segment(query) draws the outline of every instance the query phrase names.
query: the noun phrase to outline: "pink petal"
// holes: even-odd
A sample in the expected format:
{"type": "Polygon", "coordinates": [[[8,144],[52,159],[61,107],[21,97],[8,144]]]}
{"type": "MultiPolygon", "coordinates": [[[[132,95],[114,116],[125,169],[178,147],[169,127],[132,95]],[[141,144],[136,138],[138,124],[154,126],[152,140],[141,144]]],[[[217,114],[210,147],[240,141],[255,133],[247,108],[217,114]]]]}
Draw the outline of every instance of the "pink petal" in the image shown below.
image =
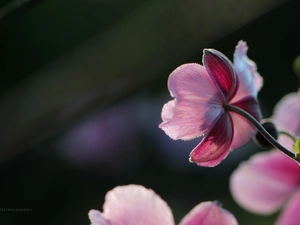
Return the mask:
{"type": "Polygon", "coordinates": [[[274,109],[273,119],[279,130],[286,130],[298,136],[300,136],[300,90],[296,93],[291,93],[284,96],[277,104],[274,109]]]}
{"type": "Polygon", "coordinates": [[[221,100],[211,79],[205,70],[201,65],[193,63],[195,64],[184,64],[173,71],[169,77],[168,84],[169,90],[171,94],[175,99],[164,105],[161,116],[163,121],[159,126],[160,128],[164,130],[167,135],[174,139],[179,139],[188,140],[202,135],[206,132],[210,130],[223,110],[221,103],[221,100]]]}
{"type": "Polygon", "coordinates": [[[239,41],[234,54],[234,65],[239,81],[239,87],[237,92],[232,101],[238,101],[238,100],[250,95],[256,98],[257,97],[257,93],[261,88],[263,84],[263,78],[257,72],[257,68],[255,62],[254,62],[247,57],[247,53],[248,47],[246,43],[247,42],[239,41]]]}
{"type": "Polygon", "coordinates": [[[203,59],[203,63],[207,71],[207,72],[210,76],[218,89],[223,100],[223,102],[229,101],[235,94],[238,88],[238,82],[236,73],[232,64],[228,58],[220,52],[216,50],[212,49],[205,49],[204,52],[203,59]]]}
{"type": "Polygon", "coordinates": [[[103,208],[104,212],[103,213],[104,217],[114,225],[127,225],[131,224],[148,225],[174,225],[174,221],[172,213],[168,205],[153,191],[142,186],[138,185],[129,185],[125,186],[119,186],[110,191],[106,194],[105,201],[103,208]]]}
{"type": "Polygon", "coordinates": [[[221,208],[216,202],[202,202],[191,210],[182,220],[179,225],[238,225],[238,224],[235,218],[231,213],[226,210],[221,208]]]}
{"type": "MultiPolygon", "coordinates": [[[[248,142],[249,142],[255,132],[255,130],[254,126],[243,117],[236,113],[232,112],[230,112],[231,118],[232,116],[234,134],[233,139],[231,146],[231,149],[235,149],[240,147],[244,145],[248,142]]],[[[233,103],[229,103],[236,106],[244,110],[253,116],[256,120],[260,121],[261,119],[260,107],[257,101],[254,97],[249,96],[245,98],[238,102],[233,103]]]]}
{"type": "Polygon", "coordinates": [[[220,163],[227,155],[232,141],[233,135],[233,128],[231,119],[228,113],[224,113],[213,128],[202,140],[199,145],[194,148],[190,154],[190,160],[196,163],[201,166],[213,167],[220,163]]]}
{"type": "Polygon", "coordinates": [[[282,153],[276,150],[274,151],[259,153],[251,157],[248,161],[241,163],[231,176],[230,181],[230,186],[231,192],[235,200],[244,208],[252,212],[260,214],[269,214],[274,212],[280,208],[284,203],[300,185],[300,166],[282,153]]]}
{"type": "Polygon", "coordinates": [[[300,221],[300,215],[299,211],[300,207],[300,191],[297,191],[290,199],[285,206],[276,223],[276,225],[299,225],[300,221]]]}
{"type": "Polygon", "coordinates": [[[102,213],[97,210],[90,210],[88,216],[89,214],[89,218],[91,222],[91,225],[111,225],[111,223],[107,222],[102,213]]]}

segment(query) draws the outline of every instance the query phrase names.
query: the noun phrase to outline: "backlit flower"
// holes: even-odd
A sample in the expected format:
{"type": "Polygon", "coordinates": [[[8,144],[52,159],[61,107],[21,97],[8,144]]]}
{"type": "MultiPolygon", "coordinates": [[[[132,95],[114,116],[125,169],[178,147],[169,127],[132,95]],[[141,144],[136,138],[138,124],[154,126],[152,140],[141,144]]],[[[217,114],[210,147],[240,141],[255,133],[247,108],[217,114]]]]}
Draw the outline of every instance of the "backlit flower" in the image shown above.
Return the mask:
{"type": "Polygon", "coordinates": [[[262,79],[256,71],[255,63],[246,57],[247,47],[245,42],[240,41],[236,48],[234,56],[234,66],[228,58],[221,53],[213,49],[208,49],[204,50],[203,61],[203,66],[195,63],[185,64],[174,70],[170,75],[168,81],[168,86],[171,96],[175,98],[164,105],[161,116],[163,121],[159,126],[169,136],[173,139],[189,140],[204,135],[204,137],[199,144],[194,148],[190,154],[190,159],[199,165],[204,166],[214,166],[218,164],[226,157],[230,150],[240,147],[248,142],[251,138],[254,132],[254,127],[243,117],[235,113],[226,111],[224,107],[227,103],[245,110],[258,120],[261,118],[259,105],[257,99],[257,93],[262,85],[262,79]]]}
{"type": "MultiPolygon", "coordinates": [[[[103,214],[97,210],[90,210],[89,217],[91,221],[91,225],[173,225],[175,224],[171,210],[167,203],[163,200],[152,190],[139,185],[129,185],[125,186],[120,186],[115,188],[107,193],[105,198],[105,202],[103,206],[103,214]]],[[[237,222],[234,216],[229,212],[223,209],[215,202],[203,202],[198,205],[184,217],[180,223],[180,225],[237,225],[237,222]]]]}
{"type": "MultiPolygon", "coordinates": [[[[276,224],[277,225],[299,225],[300,217],[299,211],[300,207],[300,167],[298,163],[288,157],[278,150],[271,150],[271,151],[259,153],[253,156],[247,161],[240,164],[240,165],[232,175],[230,181],[230,189],[235,200],[244,208],[252,212],[260,214],[271,214],[283,207],[283,210],[276,224]]],[[[273,118],[278,130],[284,130],[300,137],[300,91],[297,93],[292,93],[285,96],[277,105],[274,110],[273,118]]],[[[293,142],[290,138],[280,135],[279,142],[288,148],[292,149],[293,142]]]]}

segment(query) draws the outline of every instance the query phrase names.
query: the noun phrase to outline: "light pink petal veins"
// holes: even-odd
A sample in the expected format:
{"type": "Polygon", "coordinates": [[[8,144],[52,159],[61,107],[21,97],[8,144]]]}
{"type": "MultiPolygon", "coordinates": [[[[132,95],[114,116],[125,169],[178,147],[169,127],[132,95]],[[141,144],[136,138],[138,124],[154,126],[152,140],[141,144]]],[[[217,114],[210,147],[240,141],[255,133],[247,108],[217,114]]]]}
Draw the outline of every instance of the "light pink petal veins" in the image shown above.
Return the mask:
{"type": "Polygon", "coordinates": [[[294,191],[298,189],[300,184],[300,169],[299,165],[279,151],[277,150],[272,150],[274,151],[259,153],[251,157],[248,161],[241,163],[231,176],[230,181],[230,188],[234,199],[244,208],[254,213],[261,214],[268,214],[273,213],[279,209],[288,198],[292,195],[294,191]]]}
{"type": "Polygon", "coordinates": [[[247,96],[252,96],[256,98],[257,96],[258,91],[260,90],[263,85],[263,78],[258,74],[257,69],[255,62],[254,62],[247,57],[247,53],[248,47],[245,42],[241,41],[239,41],[234,54],[234,65],[239,81],[239,87],[237,92],[232,101],[233,102],[239,101],[241,99],[247,96]]]}
{"type": "Polygon", "coordinates": [[[138,185],[128,185],[126,186],[119,186],[108,192],[105,198],[105,202],[103,208],[103,214],[106,219],[113,225],[127,225],[131,224],[146,225],[174,225],[174,221],[172,213],[169,207],[166,202],[159,197],[155,192],[142,186],[138,185]]]}
{"type": "Polygon", "coordinates": [[[231,213],[226,210],[221,208],[216,202],[202,202],[191,210],[182,220],[179,225],[238,225],[238,224],[235,218],[231,213]]]}
{"type": "Polygon", "coordinates": [[[192,151],[190,154],[190,160],[196,163],[201,166],[206,166],[211,167],[215,166],[221,162],[227,155],[229,151],[233,136],[233,131],[232,122],[228,113],[224,113],[212,129],[192,151]]]}
{"type": "Polygon", "coordinates": [[[159,126],[169,136],[173,139],[179,139],[188,140],[202,135],[210,130],[217,120],[223,111],[221,104],[221,100],[218,94],[218,91],[203,66],[195,63],[185,64],[177,68],[169,75],[168,86],[171,96],[175,98],[174,100],[170,101],[164,105],[161,116],[163,121],[159,126]]]}

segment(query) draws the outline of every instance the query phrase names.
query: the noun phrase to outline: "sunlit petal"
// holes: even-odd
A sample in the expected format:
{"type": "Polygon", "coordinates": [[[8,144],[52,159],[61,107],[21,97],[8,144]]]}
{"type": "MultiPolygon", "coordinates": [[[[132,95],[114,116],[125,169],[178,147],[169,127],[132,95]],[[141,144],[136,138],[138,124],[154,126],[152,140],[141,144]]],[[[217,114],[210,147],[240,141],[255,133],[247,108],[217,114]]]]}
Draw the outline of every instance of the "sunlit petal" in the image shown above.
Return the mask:
{"type": "Polygon", "coordinates": [[[263,84],[263,78],[258,74],[257,69],[255,62],[249,59],[247,55],[248,46],[247,46],[246,42],[240,41],[236,47],[234,55],[234,61],[233,59],[235,69],[239,80],[239,87],[237,92],[232,101],[237,101],[247,96],[252,96],[256,98],[257,97],[257,93],[261,88],[263,84]]]}
{"type": "Polygon", "coordinates": [[[217,202],[202,202],[191,210],[182,220],[179,225],[238,225],[238,224],[234,216],[229,212],[218,205],[217,202]]]}
{"type": "Polygon", "coordinates": [[[130,224],[149,225],[174,225],[174,221],[172,213],[168,205],[153,191],[142,186],[138,185],[128,185],[126,186],[119,186],[108,192],[105,198],[105,202],[103,208],[104,211],[103,214],[107,220],[108,220],[114,225],[126,225],[130,224]]]}
{"type": "Polygon", "coordinates": [[[221,101],[217,92],[217,90],[205,70],[201,65],[193,63],[195,64],[186,64],[179,67],[171,73],[168,83],[169,89],[171,94],[175,99],[164,105],[161,116],[163,121],[159,127],[165,131],[172,139],[179,139],[188,140],[202,135],[210,129],[216,122],[216,120],[220,115],[223,110],[221,105],[221,101]]]}

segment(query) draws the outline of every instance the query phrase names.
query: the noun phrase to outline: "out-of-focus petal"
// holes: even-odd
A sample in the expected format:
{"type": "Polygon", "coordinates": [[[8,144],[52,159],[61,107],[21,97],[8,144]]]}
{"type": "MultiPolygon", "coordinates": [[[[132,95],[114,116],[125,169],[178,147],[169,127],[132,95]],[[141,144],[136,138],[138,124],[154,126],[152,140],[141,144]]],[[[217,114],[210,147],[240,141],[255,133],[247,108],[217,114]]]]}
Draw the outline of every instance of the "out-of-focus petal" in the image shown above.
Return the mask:
{"type": "Polygon", "coordinates": [[[300,136],[300,90],[296,93],[291,93],[284,96],[277,104],[274,109],[273,117],[274,121],[274,122],[279,130],[283,129],[293,133],[294,134],[298,136],[300,136]]]}
{"type": "Polygon", "coordinates": [[[236,47],[234,55],[234,61],[233,59],[235,69],[239,80],[239,87],[237,92],[235,96],[234,97],[233,101],[238,101],[238,100],[250,95],[256,98],[257,97],[257,93],[261,88],[263,85],[263,78],[258,74],[257,69],[255,62],[254,62],[247,57],[247,53],[248,47],[246,43],[247,42],[239,41],[238,45],[236,47]]]}
{"type": "Polygon", "coordinates": [[[202,202],[191,210],[182,220],[179,225],[238,225],[238,224],[234,216],[228,211],[220,207],[217,203],[218,202],[202,202]]]}
{"type": "Polygon", "coordinates": [[[90,210],[88,214],[89,216],[90,222],[91,220],[91,225],[111,225],[111,223],[110,223],[104,218],[102,213],[97,210],[90,210]]]}
{"type": "MultiPolygon", "coordinates": [[[[272,117],[275,125],[276,125],[278,130],[282,130],[287,131],[294,135],[299,137],[300,135],[300,88],[297,93],[290,93],[284,96],[277,104],[274,109],[274,112],[272,117]]],[[[284,146],[289,149],[291,149],[294,144],[294,143],[290,138],[285,135],[280,135],[278,139],[279,142],[284,146]]]]}
{"type": "Polygon", "coordinates": [[[285,206],[279,217],[279,218],[276,223],[276,225],[299,225],[300,221],[300,215],[299,211],[300,207],[300,190],[293,195],[292,196],[285,206]]]}
{"type": "Polygon", "coordinates": [[[203,60],[203,64],[208,73],[212,79],[214,83],[220,92],[221,97],[223,98],[223,102],[226,102],[230,100],[235,94],[238,88],[238,82],[236,73],[232,64],[228,58],[220,52],[216,50],[212,49],[205,49],[204,51],[203,60]]]}
{"type": "Polygon", "coordinates": [[[300,181],[300,168],[298,164],[279,151],[275,150],[274,151],[259,153],[251,157],[248,161],[241,163],[231,176],[230,181],[230,186],[231,192],[235,200],[244,208],[252,212],[260,214],[269,214],[274,212],[280,208],[283,204],[298,187],[299,189],[300,181]]]}
{"type": "Polygon", "coordinates": [[[193,63],[194,64],[184,64],[173,71],[169,77],[168,84],[170,93],[175,99],[164,105],[161,116],[163,121],[159,126],[162,129],[173,139],[178,139],[189,140],[201,136],[210,129],[215,124],[217,119],[223,111],[220,98],[217,92],[218,92],[211,79],[205,70],[201,65],[193,63]]]}
{"type": "MultiPolygon", "coordinates": [[[[232,116],[234,134],[233,136],[233,140],[231,145],[231,149],[235,149],[240,147],[244,145],[248,142],[249,142],[251,138],[255,132],[255,129],[253,125],[246,119],[240,115],[236,113],[232,112],[230,112],[231,118],[232,116]]],[[[239,101],[234,103],[229,103],[240,108],[244,110],[253,116],[256,120],[260,121],[261,117],[260,109],[259,105],[257,101],[254,97],[249,96],[239,101]]]]}
{"type": "Polygon", "coordinates": [[[105,198],[105,202],[103,208],[104,212],[103,213],[104,217],[114,225],[126,225],[130,224],[149,225],[174,225],[174,221],[172,213],[168,205],[153,191],[142,186],[138,185],[129,185],[125,186],[119,186],[108,192],[105,198]]]}
{"type": "Polygon", "coordinates": [[[99,172],[107,174],[122,172],[132,168],[142,161],[140,156],[141,153],[138,147],[139,142],[138,137],[138,126],[134,110],[136,106],[136,102],[130,100],[115,105],[101,111],[97,110],[65,132],[57,141],[57,153],[65,160],[70,163],[83,169],[95,169],[99,172]]]}
{"type": "Polygon", "coordinates": [[[225,112],[213,128],[202,140],[199,145],[194,148],[190,154],[190,160],[196,163],[201,166],[213,167],[220,163],[228,154],[231,143],[233,136],[233,128],[230,116],[225,112]]]}

